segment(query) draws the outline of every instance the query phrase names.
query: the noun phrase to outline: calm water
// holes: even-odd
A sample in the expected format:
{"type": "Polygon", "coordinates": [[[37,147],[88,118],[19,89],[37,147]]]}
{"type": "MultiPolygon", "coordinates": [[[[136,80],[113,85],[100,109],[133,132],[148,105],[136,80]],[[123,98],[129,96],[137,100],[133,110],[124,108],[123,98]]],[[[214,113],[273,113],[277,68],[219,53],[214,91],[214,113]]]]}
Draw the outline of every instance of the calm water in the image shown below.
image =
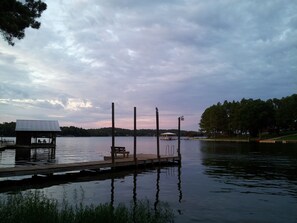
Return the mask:
{"type": "MultiPolygon", "coordinates": [[[[111,203],[115,204],[122,203],[130,204],[134,199],[148,199],[152,203],[167,202],[176,215],[176,222],[275,222],[297,222],[297,144],[291,144],[282,145],[276,144],[215,143],[192,140],[182,140],[181,144],[182,152],[182,167],[169,167],[158,169],[148,169],[144,171],[133,171],[110,175],[106,178],[95,176],[86,177],[70,181],[49,182],[38,186],[38,190],[42,190],[49,196],[61,201],[66,197],[73,203],[82,202],[86,204],[111,203]]],[[[50,162],[65,163],[83,161],[102,160],[104,155],[108,155],[110,151],[111,138],[58,138],[55,159],[50,162]]],[[[4,168],[23,164],[23,160],[18,158],[15,162],[16,155],[14,150],[7,150],[0,153],[0,167],[4,168]]],[[[156,138],[146,137],[137,137],[138,153],[156,153],[156,138]]],[[[177,141],[160,141],[161,154],[176,152],[177,141]]],[[[126,146],[132,153],[133,143],[133,137],[117,137],[115,145],[126,146]]],[[[35,155],[31,153],[31,161],[43,163],[48,162],[48,153],[37,151],[35,155]]],[[[12,189],[1,188],[1,196],[10,193],[12,189]]],[[[24,190],[33,190],[30,186],[20,188],[24,190]]],[[[0,184],[4,182],[8,178],[1,178],[0,184]]]]}

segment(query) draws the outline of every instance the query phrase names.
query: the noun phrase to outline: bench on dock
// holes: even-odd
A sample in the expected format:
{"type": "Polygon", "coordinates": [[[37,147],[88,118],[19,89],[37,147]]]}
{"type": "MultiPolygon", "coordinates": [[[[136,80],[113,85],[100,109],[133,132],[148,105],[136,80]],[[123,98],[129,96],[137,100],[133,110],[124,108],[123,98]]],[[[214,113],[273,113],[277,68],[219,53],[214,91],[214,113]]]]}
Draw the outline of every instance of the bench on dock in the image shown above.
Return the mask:
{"type": "MultiPolygon", "coordinates": [[[[126,151],[125,147],[117,146],[116,147],[115,145],[114,150],[113,149],[111,152],[112,154],[112,151],[114,152],[114,157],[117,158],[119,153],[120,154],[121,154],[123,158],[128,157],[130,152],[128,151],[126,151]]],[[[111,148],[112,149],[112,146],[111,148]]]]}

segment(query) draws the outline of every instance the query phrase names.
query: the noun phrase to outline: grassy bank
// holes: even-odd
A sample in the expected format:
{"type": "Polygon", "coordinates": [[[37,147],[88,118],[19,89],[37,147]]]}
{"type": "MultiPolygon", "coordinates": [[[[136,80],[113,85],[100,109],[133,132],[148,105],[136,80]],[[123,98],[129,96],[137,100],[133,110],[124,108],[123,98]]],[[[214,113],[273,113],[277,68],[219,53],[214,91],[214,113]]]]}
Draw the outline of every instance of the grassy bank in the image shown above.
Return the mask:
{"type": "Polygon", "coordinates": [[[10,195],[5,199],[0,201],[0,222],[11,223],[37,223],[41,222],[46,223],[82,223],[103,222],[108,223],[141,222],[148,223],[159,222],[157,223],[173,222],[174,215],[171,209],[166,204],[162,203],[155,208],[147,201],[137,201],[136,204],[132,204],[128,206],[121,204],[116,207],[114,207],[109,204],[105,204],[86,206],[79,204],[72,206],[65,201],[61,205],[54,199],[47,198],[44,194],[37,192],[28,192],[24,194],[19,193],[15,195],[10,195]]]}
{"type": "Polygon", "coordinates": [[[224,136],[220,136],[208,138],[202,138],[198,140],[207,141],[227,142],[250,142],[269,141],[273,141],[280,142],[285,141],[295,143],[297,142],[297,135],[296,131],[294,132],[282,133],[281,135],[265,134],[258,138],[251,138],[248,136],[238,136],[232,137],[224,136]]]}

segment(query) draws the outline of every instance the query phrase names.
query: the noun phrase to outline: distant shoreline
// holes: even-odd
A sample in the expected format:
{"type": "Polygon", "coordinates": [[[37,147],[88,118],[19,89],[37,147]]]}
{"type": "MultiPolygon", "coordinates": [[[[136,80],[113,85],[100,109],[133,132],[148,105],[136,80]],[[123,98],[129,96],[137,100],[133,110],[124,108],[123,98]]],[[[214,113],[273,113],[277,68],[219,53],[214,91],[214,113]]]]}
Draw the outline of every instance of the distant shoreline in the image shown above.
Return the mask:
{"type": "Polygon", "coordinates": [[[229,138],[224,139],[220,138],[222,139],[218,138],[194,138],[201,141],[216,142],[248,142],[246,143],[250,142],[254,142],[255,141],[251,141],[247,139],[230,139],[232,138],[228,139],[229,138]]]}
{"type": "MultiPolygon", "coordinates": [[[[266,143],[275,144],[275,143],[279,144],[296,143],[297,143],[297,139],[287,139],[287,137],[277,137],[279,138],[263,139],[243,139],[225,138],[194,138],[201,141],[214,142],[234,142],[255,143],[266,143]]],[[[297,138],[297,135],[296,136],[297,138]]]]}

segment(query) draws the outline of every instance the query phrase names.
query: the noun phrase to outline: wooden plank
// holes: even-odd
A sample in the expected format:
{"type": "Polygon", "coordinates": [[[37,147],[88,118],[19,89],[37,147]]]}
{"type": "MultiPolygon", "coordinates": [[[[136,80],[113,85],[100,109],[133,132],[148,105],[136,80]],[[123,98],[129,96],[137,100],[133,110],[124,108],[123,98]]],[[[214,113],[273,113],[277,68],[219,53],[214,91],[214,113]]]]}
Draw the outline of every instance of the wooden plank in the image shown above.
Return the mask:
{"type": "Polygon", "coordinates": [[[21,166],[9,168],[0,168],[0,177],[22,176],[27,175],[44,175],[57,173],[62,172],[78,171],[87,170],[98,170],[101,168],[126,167],[140,165],[159,163],[173,163],[180,160],[177,156],[163,156],[159,158],[155,155],[149,154],[137,154],[137,162],[136,164],[132,155],[127,158],[115,159],[114,166],[111,160],[103,161],[80,162],[76,163],[54,164],[43,165],[27,166],[21,166]]]}

